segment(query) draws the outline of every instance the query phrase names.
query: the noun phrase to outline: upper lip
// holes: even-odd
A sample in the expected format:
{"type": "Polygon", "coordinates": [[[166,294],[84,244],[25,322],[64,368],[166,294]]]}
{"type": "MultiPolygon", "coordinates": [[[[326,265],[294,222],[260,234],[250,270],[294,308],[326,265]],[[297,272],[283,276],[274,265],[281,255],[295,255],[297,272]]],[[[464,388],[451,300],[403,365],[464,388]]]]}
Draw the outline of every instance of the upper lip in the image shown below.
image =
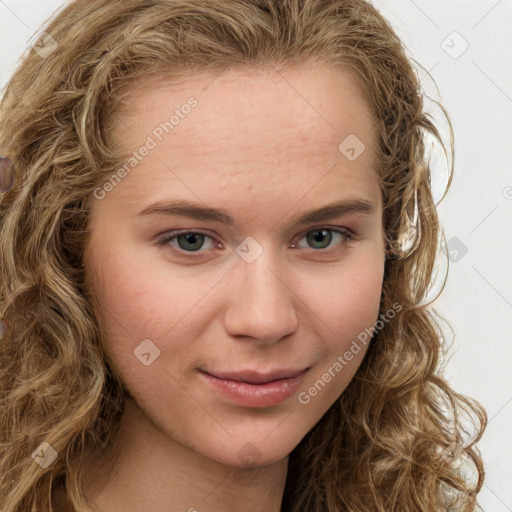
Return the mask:
{"type": "Polygon", "coordinates": [[[226,380],[230,380],[254,384],[265,384],[273,381],[295,377],[296,377],[310,369],[308,368],[302,368],[300,369],[278,369],[268,372],[264,372],[256,370],[228,371],[229,372],[219,371],[211,371],[201,370],[201,371],[219,379],[226,380]]]}

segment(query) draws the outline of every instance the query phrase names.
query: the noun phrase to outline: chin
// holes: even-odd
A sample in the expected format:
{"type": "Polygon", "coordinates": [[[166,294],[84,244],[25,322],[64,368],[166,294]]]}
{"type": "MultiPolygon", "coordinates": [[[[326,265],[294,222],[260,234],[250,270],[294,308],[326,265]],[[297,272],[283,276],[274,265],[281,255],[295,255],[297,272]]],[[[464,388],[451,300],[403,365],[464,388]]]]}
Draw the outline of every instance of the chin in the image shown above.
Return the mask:
{"type": "Polygon", "coordinates": [[[220,442],[205,447],[202,451],[198,445],[195,450],[203,455],[217,462],[230,467],[247,469],[251,469],[268,466],[276,463],[288,457],[300,440],[295,444],[289,444],[292,436],[286,436],[286,442],[282,439],[274,439],[269,441],[267,434],[260,436],[252,436],[252,441],[248,439],[250,436],[245,436],[243,440],[230,439],[225,445],[220,442]]]}

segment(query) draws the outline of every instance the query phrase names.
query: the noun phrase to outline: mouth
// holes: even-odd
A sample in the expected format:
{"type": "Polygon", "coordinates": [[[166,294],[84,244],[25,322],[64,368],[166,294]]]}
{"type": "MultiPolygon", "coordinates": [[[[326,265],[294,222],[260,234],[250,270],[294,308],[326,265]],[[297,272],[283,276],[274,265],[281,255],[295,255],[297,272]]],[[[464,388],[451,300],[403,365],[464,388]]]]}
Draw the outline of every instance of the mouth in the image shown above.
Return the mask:
{"type": "Polygon", "coordinates": [[[301,369],[282,369],[265,372],[255,370],[233,371],[207,371],[200,369],[200,373],[205,381],[229,401],[244,407],[269,407],[280,403],[288,399],[298,390],[310,368],[301,369]]]}
{"type": "Polygon", "coordinates": [[[286,369],[276,370],[269,372],[262,372],[255,370],[248,370],[232,372],[209,372],[202,370],[205,373],[215,378],[230,381],[241,382],[256,385],[262,385],[281,380],[291,379],[295,378],[308,371],[311,368],[298,369],[286,369]]]}

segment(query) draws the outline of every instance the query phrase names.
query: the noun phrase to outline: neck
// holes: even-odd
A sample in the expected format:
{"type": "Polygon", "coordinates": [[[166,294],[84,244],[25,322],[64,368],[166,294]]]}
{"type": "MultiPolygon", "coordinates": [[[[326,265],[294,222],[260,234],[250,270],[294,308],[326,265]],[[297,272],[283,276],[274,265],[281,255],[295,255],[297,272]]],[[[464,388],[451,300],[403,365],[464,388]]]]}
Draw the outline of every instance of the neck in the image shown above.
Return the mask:
{"type": "Polygon", "coordinates": [[[86,459],[84,493],[102,512],[115,512],[129,510],[136,512],[224,512],[239,511],[241,507],[246,512],[280,512],[288,464],[288,457],[269,466],[249,469],[227,466],[205,457],[188,447],[181,444],[153,425],[131,399],[127,397],[126,406],[120,426],[108,448],[101,453],[96,452],[86,459]]]}

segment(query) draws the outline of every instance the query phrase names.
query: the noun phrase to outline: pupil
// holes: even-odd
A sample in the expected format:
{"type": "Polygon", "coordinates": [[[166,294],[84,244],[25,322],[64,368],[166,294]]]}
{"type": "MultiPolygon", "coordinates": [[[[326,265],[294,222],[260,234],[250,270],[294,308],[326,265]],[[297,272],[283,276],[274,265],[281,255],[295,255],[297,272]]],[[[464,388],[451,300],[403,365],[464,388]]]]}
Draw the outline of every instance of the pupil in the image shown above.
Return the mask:
{"type": "Polygon", "coordinates": [[[187,250],[197,250],[201,248],[202,244],[202,239],[203,235],[199,234],[190,233],[186,233],[178,236],[178,241],[181,248],[187,250]],[[198,245],[197,247],[190,247],[189,243],[193,246],[198,245]],[[184,244],[180,243],[184,240],[184,244]]]}
{"type": "Polygon", "coordinates": [[[326,230],[319,231],[313,231],[308,237],[314,248],[323,248],[327,247],[330,243],[332,236],[330,232],[326,230]],[[316,245],[320,243],[320,246],[316,245]]]}

